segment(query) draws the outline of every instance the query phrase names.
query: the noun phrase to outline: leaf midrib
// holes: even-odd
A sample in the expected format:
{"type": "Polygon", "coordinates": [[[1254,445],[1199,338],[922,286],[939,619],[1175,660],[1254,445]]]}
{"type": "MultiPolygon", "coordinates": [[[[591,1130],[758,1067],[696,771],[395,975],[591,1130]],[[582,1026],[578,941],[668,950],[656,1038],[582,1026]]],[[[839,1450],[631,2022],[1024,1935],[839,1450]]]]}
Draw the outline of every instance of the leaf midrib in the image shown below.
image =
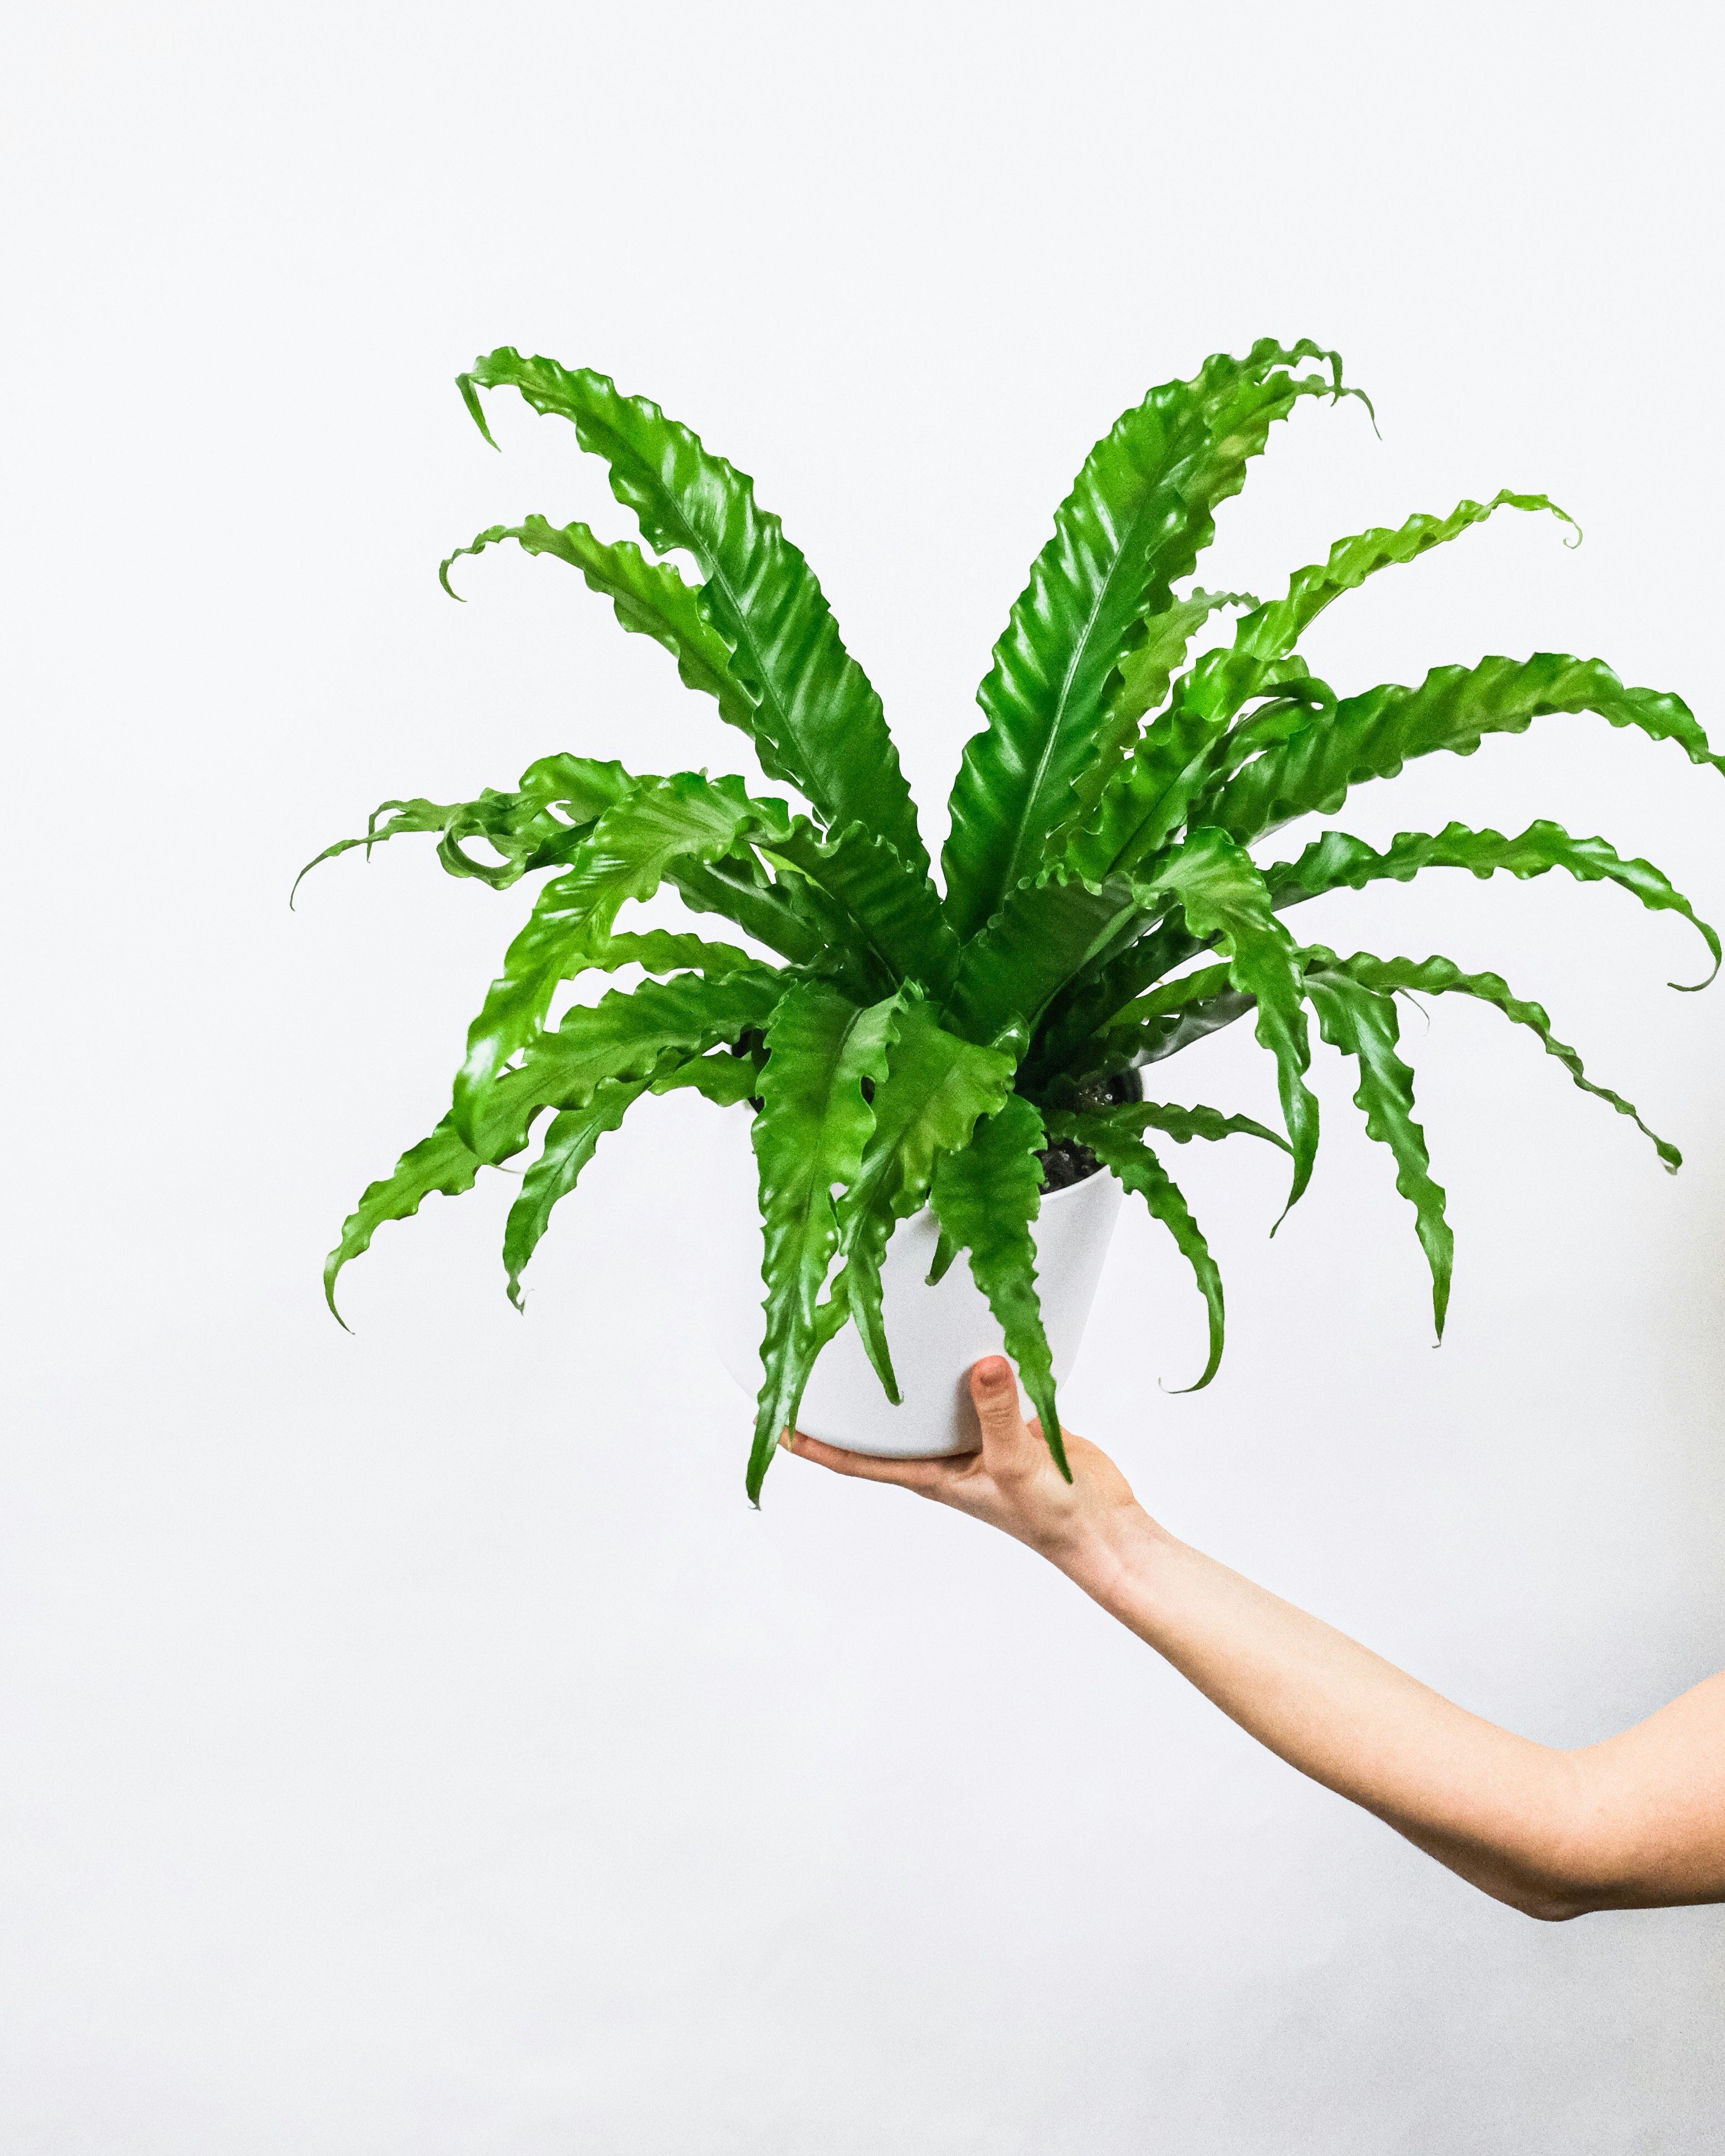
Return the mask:
{"type": "MultiPolygon", "coordinates": [[[[1113,559],[1103,579],[1079,639],[1075,644],[1045,735],[1044,746],[1022,812],[1016,821],[1011,849],[999,887],[1002,896],[1019,880],[1019,866],[1032,811],[1040,799],[1041,790],[1062,732],[1064,719],[1081,661],[1087,654],[1098,621],[1126,560],[1126,542],[1117,545],[1113,559]]],[[[1142,519],[1145,506],[1172,482],[1163,478],[1152,488],[1130,522],[1134,526],[1142,519]]]]}

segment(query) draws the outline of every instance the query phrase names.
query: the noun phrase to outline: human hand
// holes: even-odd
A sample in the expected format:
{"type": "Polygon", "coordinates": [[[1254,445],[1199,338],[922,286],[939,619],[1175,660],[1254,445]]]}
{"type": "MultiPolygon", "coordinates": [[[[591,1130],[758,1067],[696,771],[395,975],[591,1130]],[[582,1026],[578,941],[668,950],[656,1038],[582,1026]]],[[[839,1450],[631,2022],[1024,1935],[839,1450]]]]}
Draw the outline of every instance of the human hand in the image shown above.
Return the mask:
{"type": "Polygon", "coordinates": [[[1119,1470],[1101,1449],[1070,1432],[1062,1432],[1073,1481],[1063,1479],[1040,1435],[1040,1424],[1023,1418],[1012,1367],[995,1355],[980,1359],[970,1370],[970,1389],[981,1429],[982,1448],[974,1453],[932,1459],[885,1459],[855,1453],[795,1432],[783,1440],[788,1450],[842,1475],[896,1485],[996,1527],[1041,1553],[1096,1593],[1100,1578],[1120,1563],[1124,1541],[1141,1532],[1157,1533],[1119,1470]]]}

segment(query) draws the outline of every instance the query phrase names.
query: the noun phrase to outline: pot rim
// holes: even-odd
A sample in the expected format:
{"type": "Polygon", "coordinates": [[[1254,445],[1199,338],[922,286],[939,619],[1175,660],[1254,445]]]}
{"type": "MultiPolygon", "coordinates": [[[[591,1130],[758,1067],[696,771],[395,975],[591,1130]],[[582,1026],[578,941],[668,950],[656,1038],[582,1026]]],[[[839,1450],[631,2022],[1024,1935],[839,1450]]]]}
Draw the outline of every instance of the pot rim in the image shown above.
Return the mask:
{"type": "Polygon", "coordinates": [[[1058,1189],[1040,1193],[1039,1216],[1053,1204],[1072,1196],[1098,1179],[1111,1179],[1112,1172],[1103,1163],[1095,1172],[1058,1189]]]}

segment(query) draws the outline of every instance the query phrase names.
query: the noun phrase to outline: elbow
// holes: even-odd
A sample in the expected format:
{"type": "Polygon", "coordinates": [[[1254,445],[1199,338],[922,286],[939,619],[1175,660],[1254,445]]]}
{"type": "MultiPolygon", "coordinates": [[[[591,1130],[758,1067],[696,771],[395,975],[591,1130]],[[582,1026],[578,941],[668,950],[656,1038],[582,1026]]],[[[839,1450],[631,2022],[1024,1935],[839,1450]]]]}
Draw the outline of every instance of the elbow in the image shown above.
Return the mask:
{"type": "Polygon", "coordinates": [[[1512,1888],[1501,1892],[1498,1897],[1530,1919],[1543,1923],[1564,1923],[1597,1909],[1603,1905],[1584,1889],[1554,1881],[1519,1882],[1512,1888]]]}
{"type": "Polygon", "coordinates": [[[1571,1754],[1563,1801],[1554,1804],[1543,1831],[1524,1845],[1500,1897],[1532,1920],[1546,1923],[1564,1922],[1605,1908],[1621,1906],[1621,1851],[1601,1834],[1596,1810],[1574,1768],[1571,1754]]]}

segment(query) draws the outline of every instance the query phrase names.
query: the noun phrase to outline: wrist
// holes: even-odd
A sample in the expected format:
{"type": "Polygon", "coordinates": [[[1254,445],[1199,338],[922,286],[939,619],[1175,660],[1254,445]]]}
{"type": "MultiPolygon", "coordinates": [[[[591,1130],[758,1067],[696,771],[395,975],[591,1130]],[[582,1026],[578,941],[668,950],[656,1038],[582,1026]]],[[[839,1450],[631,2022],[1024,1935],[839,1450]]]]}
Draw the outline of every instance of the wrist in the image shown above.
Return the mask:
{"type": "Polygon", "coordinates": [[[1044,1543],[1040,1553],[1094,1599],[1116,1614],[1158,1559],[1175,1542],[1134,1500],[1094,1514],[1044,1543]]]}

